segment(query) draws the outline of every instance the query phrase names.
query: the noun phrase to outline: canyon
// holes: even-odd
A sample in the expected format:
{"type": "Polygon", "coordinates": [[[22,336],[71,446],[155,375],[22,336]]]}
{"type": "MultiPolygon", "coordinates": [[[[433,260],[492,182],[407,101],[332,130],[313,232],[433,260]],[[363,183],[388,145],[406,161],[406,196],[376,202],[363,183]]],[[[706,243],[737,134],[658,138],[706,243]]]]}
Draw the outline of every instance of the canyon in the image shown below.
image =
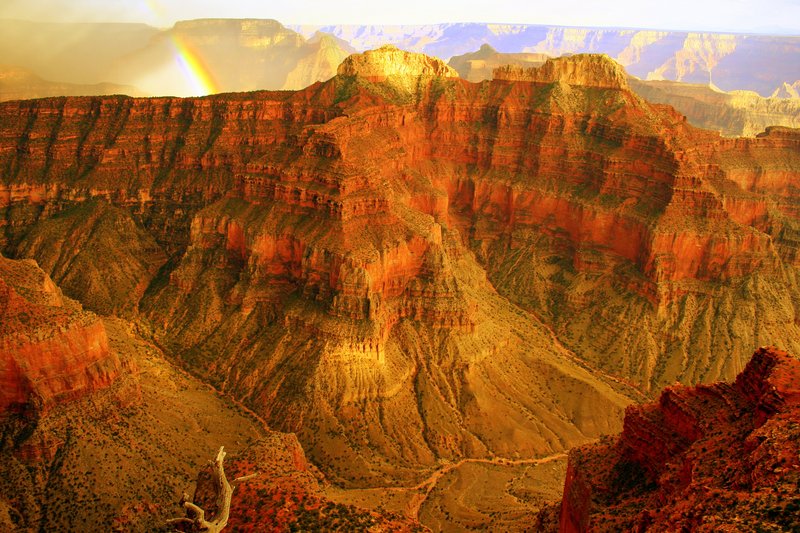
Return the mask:
{"type": "MultiPolygon", "coordinates": [[[[111,331],[109,357],[120,357],[120,368],[153,368],[152,358],[126,362],[124,352],[161,353],[263,418],[271,430],[295,433],[302,452],[332,487],[311,503],[360,521],[385,520],[363,509],[390,508],[389,521],[452,525],[453,502],[435,488],[441,479],[469,495],[472,507],[459,510],[462,527],[498,523],[465,486],[468,476],[514,480],[508,494],[525,494],[519,513],[531,513],[542,504],[520,467],[548,469],[566,450],[621,430],[626,406],[654,397],[665,385],[732,379],[744,369],[754,349],[766,341],[798,354],[798,288],[800,130],[772,126],[753,138],[729,138],[692,126],[675,109],[640,98],[623,68],[606,55],[580,54],[496,69],[492,80],[470,83],[440,60],[386,46],[344,59],[336,76],[301,90],[223,94],[197,98],[64,97],[0,103],[0,251],[32,268],[85,308],[82,313],[111,331]],[[359,512],[334,506],[357,504],[359,512]]],[[[241,471],[265,459],[256,444],[263,431],[242,422],[241,471]]],[[[76,377],[69,390],[119,390],[126,378],[99,383],[76,377]]],[[[518,526],[525,517],[508,515],[501,523],[518,526]]],[[[171,486],[192,478],[185,468],[171,486]]],[[[200,442],[190,453],[200,461],[200,442]]]]}
{"type": "MultiPolygon", "coordinates": [[[[386,530],[412,531],[416,523],[401,516],[338,503],[325,496],[329,481],[307,460],[296,436],[267,430],[261,419],[171,363],[131,322],[111,317],[100,318],[66,296],[32,260],[15,261],[0,256],[0,429],[0,527],[5,531],[164,531],[167,519],[178,515],[180,492],[189,491],[210,450],[223,441],[235,454],[232,472],[241,464],[253,465],[256,476],[236,501],[234,525],[246,524],[249,514],[241,511],[242,503],[258,501],[257,509],[276,524],[317,528],[329,523],[378,525],[386,530]],[[284,506],[287,496],[295,505],[284,506]]],[[[203,497],[201,482],[197,502],[203,497]]]]}

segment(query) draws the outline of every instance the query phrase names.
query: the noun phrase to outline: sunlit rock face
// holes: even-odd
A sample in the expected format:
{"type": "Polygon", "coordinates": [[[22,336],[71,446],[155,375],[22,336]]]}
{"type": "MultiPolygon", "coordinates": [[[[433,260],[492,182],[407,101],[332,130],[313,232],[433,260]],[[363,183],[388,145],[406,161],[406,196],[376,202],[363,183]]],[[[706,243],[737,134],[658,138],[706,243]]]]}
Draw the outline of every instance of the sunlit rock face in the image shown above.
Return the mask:
{"type": "MultiPolygon", "coordinates": [[[[142,279],[116,313],[134,312],[146,322],[160,345],[259,412],[273,427],[295,431],[312,459],[322,465],[347,465],[347,470],[328,470],[340,481],[359,485],[411,478],[445,458],[550,454],[619,429],[624,405],[673,381],[695,382],[736,376],[763,337],[793,349],[799,337],[795,310],[798,201],[792,186],[800,171],[799,131],[777,127],[754,139],[729,139],[692,127],[670,107],[650,104],[629,90],[621,67],[606,57],[583,55],[549,62],[537,73],[473,84],[457,78],[437,60],[385,49],[351,58],[341,76],[296,92],[261,92],[186,99],[74,98],[0,104],[0,165],[4,248],[19,256],[49,257],[48,249],[70,249],[53,238],[52,224],[78,228],[83,252],[103,259],[103,271],[122,280],[142,279]],[[412,73],[413,85],[397,86],[380,57],[399,56],[389,72],[412,73]]],[[[104,277],[83,286],[76,272],[69,289],[92,306],[102,306],[110,292],[104,277]]]]}
{"type": "Polygon", "coordinates": [[[405,51],[391,45],[387,45],[378,49],[350,56],[338,67],[338,74],[344,76],[358,76],[371,81],[382,81],[391,77],[405,77],[418,78],[423,76],[450,77],[457,77],[455,70],[445,64],[442,60],[424,55],[405,51]]]}

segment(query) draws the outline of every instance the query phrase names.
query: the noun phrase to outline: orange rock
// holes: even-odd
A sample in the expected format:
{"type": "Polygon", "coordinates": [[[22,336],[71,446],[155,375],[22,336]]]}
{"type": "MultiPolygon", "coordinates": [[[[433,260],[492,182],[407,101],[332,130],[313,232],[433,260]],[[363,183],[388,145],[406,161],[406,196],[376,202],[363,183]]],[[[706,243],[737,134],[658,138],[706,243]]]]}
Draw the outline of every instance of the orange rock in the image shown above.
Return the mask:
{"type": "Polygon", "coordinates": [[[39,416],[54,405],[81,397],[110,385],[121,372],[120,360],[110,351],[104,325],[98,317],[82,310],[73,303],[65,304],[58,289],[34,263],[14,261],[0,257],[0,366],[0,418],[16,412],[39,416]]]}
{"type": "Polygon", "coordinates": [[[798,438],[800,424],[800,360],[774,348],[760,348],[733,384],[720,383],[692,388],[678,386],[665,388],[658,402],[628,408],[622,434],[599,444],[576,449],[571,454],[560,512],[560,531],[668,529],[721,530],[740,524],[777,523],[787,530],[797,526],[797,513],[789,506],[767,506],[765,502],[788,503],[800,470],[798,438]]]}

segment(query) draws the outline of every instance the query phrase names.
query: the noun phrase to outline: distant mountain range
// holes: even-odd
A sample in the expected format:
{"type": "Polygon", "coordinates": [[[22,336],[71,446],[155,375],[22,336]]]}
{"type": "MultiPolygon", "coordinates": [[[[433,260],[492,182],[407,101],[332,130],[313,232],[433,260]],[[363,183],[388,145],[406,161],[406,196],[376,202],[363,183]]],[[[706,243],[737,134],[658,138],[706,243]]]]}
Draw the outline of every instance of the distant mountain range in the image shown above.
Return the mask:
{"type": "Polygon", "coordinates": [[[768,97],[786,82],[793,83],[800,78],[800,36],[780,36],[706,33],[632,29],[580,28],[532,25],[471,23],[406,26],[343,25],[331,26],[291,26],[305,36],[321,30],[346,41],[359,50],[374,48],[382,44],[393,44],[401,48],[447,59],[476,50],[486,43],[504,53],[540,53],[554,57],[569,53],[605,53],[623,65],[629,73],[643,79],[712,84],[724,90],[751,90],[768,97]]]}
{"type": "Polygon", "coordinates": [[[733,136],[758,134],[770,125],[797,127],[800,122],[800,37],[618,29],[577,28],[480,23],[403,26],[285,26],[272,19],[201,19],[177,22],[172,28],[162,30],[141,24],[63,24],[0,20],[0,55],[8,67],[0,72],[0,100],[25,99],[48,96],[114,94],[184,96],[258,90],[297,90],[333,77],[340,62],[352,53],[391,44],[405,50],[421,52],[446,60],[463,78],[475,82],[492,78],[493,69],[508,64],[529,67],[541,64],[549,57],[585,52],[608,54],[636,78],[630,87],[647,100],[672,105],[695,125],[733,136]]]}
{"type": "Polygon", "coordinates": [[[578,28],[528,25],[479,23],[394,26],[384,25],[285,26],[271,19],[202,19],[177,22],[173,28],[162,30],[142,24],[93,23],[43,23],[8,20],[0,21],[0,53],[4,64],[25,67],[45,79],[80,84],[107,82],[135,86],[152,95],[185,95],[201,93],[192,83],[193,69],[207,72],[216,91],[244,91],[258,89],[298,89],[333,76],[340,61],[350,53],[392,44],[409,51],[421,52],[444,59],[475,51],[486,43],[501,53],[529,53],[558,56],[569,53],[606,53],[623,65],[630,74],[646,80],[666,80],[713,85],[725,91],[752,90],[763,96],[796,96],[800,72],[800,36],[749,35],[624,29],[578,28]]]}

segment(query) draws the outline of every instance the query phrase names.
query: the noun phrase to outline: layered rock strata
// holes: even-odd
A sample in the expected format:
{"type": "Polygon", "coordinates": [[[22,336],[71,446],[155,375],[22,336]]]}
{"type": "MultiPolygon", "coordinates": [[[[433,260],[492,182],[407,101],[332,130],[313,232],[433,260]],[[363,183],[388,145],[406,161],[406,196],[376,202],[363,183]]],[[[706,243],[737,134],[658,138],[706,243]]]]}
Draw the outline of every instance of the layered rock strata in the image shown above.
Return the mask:
{"type": "Polygon", "coordinates": [[[34,419],[44,414],[53,406],[88,395],[111,384],[122,371],[119,359],[110,351],[104,325],[97,315],[82,310],[80,305],[65,298],[51,279],[31,260],[15,261],[0,256],[0,383],[0,420],[17,414],[34,419]]]}
{"type": "Polygon", "coordinates": [[[800,417],[800,360],[773,348],[760,348],[734,383],[720,383],[692,388],[678,386],[666,388],[657,402],[627,409],[623,432],[618,436],[571,452],[560,515],[559,531],[675,530],[710,531],[737,529],[744,523],[749,527],[792,531],[798,527],[798,499],[796,488],[800,473],[798,441],[800,417]]]}
{"type": "MultiPolygon", "coordinates": [[[[0,201],[6,250],[41,257],[47,225],[86,204],[114,219],[113,231],[87,232],[82,248],[113,239],[124,252],[110,263],[151,255],[121,278],[143,278],[127,305],[149,321],[156,339],[220,387],[253,406],[277,428],[296,431],[311,457],[335,478],[363,484],[411,476],[441,460],[466,456],[533,455],[561,450],[618,427],[626,397],[679,379],[688,382],[736,375],[763,336],[792,348],[800,337],[796,320],[797,197],[791,185],[800,171],[797,130],[775,128],[754,139],[728,139],[692,127],[670,107],[649,104],[630,91],[622,69],[606,57],[582,56],[552,60],[540,68],[476,85],[452,77],[434,60],[385,49],[353,58],[338,77],[297,92],[232,94],[196,99],[57,99],[0,104],[0,201]],[[405,62],[386,71],[382,56],[405,62]]],[[[103,285],[82,287],[73,288],[90,302],[102,302],[103,285]]]]}
{"type": "MultiPolygon", "coordinates": [[[[662,80],[646,80],[629,77],[628,83],[634,92],[649,102],[669,105],[687,117],[688,122],[697,127],[721,132],[725,136],[733,137],[742,136],[754,137],[770,126],[800,127],[800,101],[792,97],[793,85],[785,84],[770,97],[766,98],[752,91],[737,90],[726,92],[710,85],[662,80]]],[[[545,54],[525,53],[506,53],[498,52],[485,44],[478,51],[451,58],[449,65],[456,69],[462,78],[475,82],[492,79],[497,69],[497,77],[524,77],[524,70],[543,65],[548,58],[545,54]]]]}

